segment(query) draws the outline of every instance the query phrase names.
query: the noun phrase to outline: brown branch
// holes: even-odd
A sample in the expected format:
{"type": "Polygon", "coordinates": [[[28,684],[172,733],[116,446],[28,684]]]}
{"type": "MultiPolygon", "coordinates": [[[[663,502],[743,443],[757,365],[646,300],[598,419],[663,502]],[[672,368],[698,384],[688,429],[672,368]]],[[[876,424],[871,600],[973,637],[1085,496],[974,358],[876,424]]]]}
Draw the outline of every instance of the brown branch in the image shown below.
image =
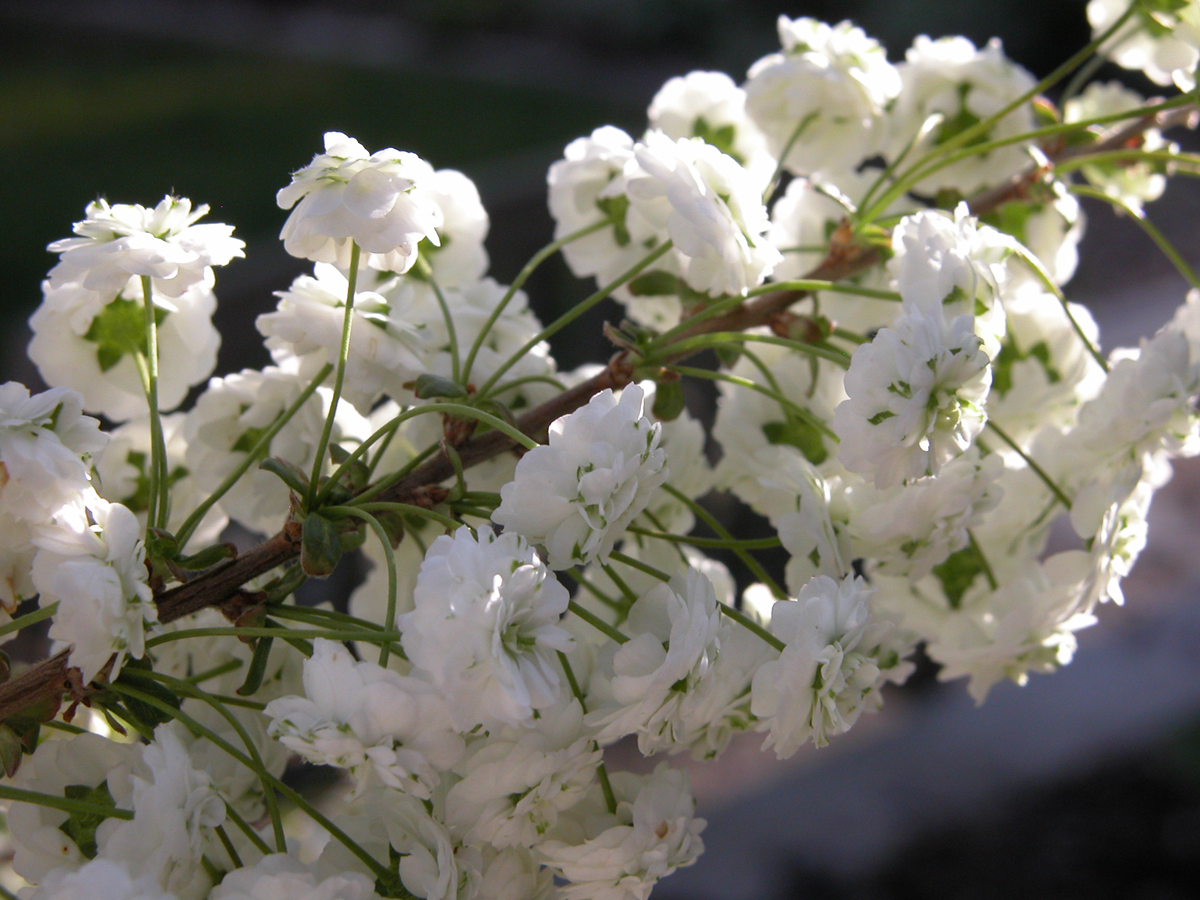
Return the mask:
{"type": "MultiPolygon", "coordinates": [[[[297,557],[300,549],[295,527],[287,528],[235,559],[201,573],[188,582],[164,591],[156,597],[160,621],[167,623],[209,606],[219,606],[237,594],[245,583],[297,557]]],[[[603,371],[518,418],[518,429],[541,443],[550,424],[556,419],[579,408],[604,389],[620,389],[632,381],[634,367],[626,351],[616,354],[603,371]]],[[[66,650],[0,685],[0,721],[44,698],[65,693],[71,687],[72,671],[66,664],[66,650]]],[[[699,322],[678,334],[679,340],[707,333],[738,331],[769,324],[774,317],[808,295],[802,291],[781,291],[758,296],[724,315],[699,322]]],[[[827,258],[804,277],[816,280],[838,281],[854,276],[880,261],[877,249],[857,243],[846,224],[835,232],[827,258]]],[[[1186,106],[1150,115],[1101,136],[1097,142],[1084,147],[1062,148],[1052,156],[1057,161],[1121,147],[1152,126],[1163,129],[1193,121],[1196,107],[1186,106]]],[[[421,503],[424,491],[454,475],[454,467],[444,450],[380,494],[379,499],[392,502],[421,503]]],[[[975,215],[983,215],[1007,201],[1018,198],[1048,172],[1044,166],[1034,166],[999,186],[976,195],[968,204],[975,215]]],[[[493,430],[455,447],[462,465],[467,468],[519,447],[510,437],[493,430]]]]}

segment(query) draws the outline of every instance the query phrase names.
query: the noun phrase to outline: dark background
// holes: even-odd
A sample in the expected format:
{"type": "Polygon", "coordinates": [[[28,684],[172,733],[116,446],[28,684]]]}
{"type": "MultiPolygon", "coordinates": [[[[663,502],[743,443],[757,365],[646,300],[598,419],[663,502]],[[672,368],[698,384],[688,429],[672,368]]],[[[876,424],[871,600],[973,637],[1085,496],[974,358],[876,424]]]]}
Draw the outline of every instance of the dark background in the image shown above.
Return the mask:
{"type": "MultiPolygon", "coordinates": [[[[694,69],[723,69],[739,80],[753,60],[777,48],[776,15],[854,19],[900,58],[916,34],[963,34],[980,43],[999,35],[1010,56],[1041,77],[1088,40],[1083,0],[823,0],[781,4],[771,0],[369,0],[301,3],[200,0],[0,0],[0,211],[7,230],[0,247],[0,376],[40,385],[24,354],[27,316],[40,300],[39,282],[54,260],[44,245],[64,235],[93,197],[151,205],[170,191],[213,206],[211,219],[235,224],[249,256],[218,273],[218,324],[225,341],[217,373],[267,362],[252,321],[305,265],[284,255],[276,237],[286,215],[274,204],[274,192],[319,149],[325,130],[345,130],[372,150],[389,146],[417,152],[438,167],[457,167],[476,180],[493,220],[488,244],[495,278],[506,282],[552,234],[544,196],[545,171],[568,141],[608,122],[639,134],[647,104],[664,79],[694,69]]],[[[836,867],[822,854],[795,851],[788,869],[760,896],[831,898],[1200,897],[1200,741],[1191,725],[1200,704],[1179,702],[1152,725],[1113,726],[1138,740],[1100,742],[1033,779],[1011,779],[979,802],[893,823],[888,852],[836,867]]],[[[1108,333],[1128,342],[1159,325],[1183,296],[1182,283],[1131,225],[1089,205],[1091,227],[1071,296],[1090,302],[1108,333]]],[[[1168,612],[1102,625],[1153,648],[1179,625],[1170,615],[1195,597],[1195,563],[1174,581],[1151,578],[1143,592],[1168,612]]],[[[1194,185],[1185,183],[1150,210],[1191,259],[1200,256],[1194,185]]],[[[528,286],[543,321],[589,291],[555,259],[528,286]]],[[[605,305],[554,341],[562,368],[603,357],[598,323],[617,309],[605,305]]],[[[749,797],[758,782],[734,762],[718,778],[745,787],[700,794],[713,842],[740,791],[749,797]]],[[[927,674],[890,701],[883,717],[933,709],[962,685],[938,686],[927,674]]],[[[741,896],[705,869],[698,880],[663,883],[664,897],[741,896]]],[[[794,807],[755,823],[764,844],[815,815],[794,807]]],[[[1188,557],[1196,518],[1172,518],[1177,556],[1188,557]]],[[[834,778],[818,766],[807,775],[772,769],[781,798],[801,779],[834,778]]],[[[833,856],[863,840],[852,816],[838,828],[833,856]]],[[[864,766],[879,772],[896,751],[866,743],[864,766]]],[[[913,770],[900,770],[893,780],[912,795],[928,786],[913,770]]],[[[1108,67],[1100,72],[1149,92],[1146,81],[1108,67]]],[[[1199,479],[1191,472],[1181,504],[1193,509],[1199,479]]],[[[1119,705],[1100,702],[1104,715],[1119,715],[1119,705]]],[[[1169,679],[1151,690],[1177,692],[1169,679]]]]}

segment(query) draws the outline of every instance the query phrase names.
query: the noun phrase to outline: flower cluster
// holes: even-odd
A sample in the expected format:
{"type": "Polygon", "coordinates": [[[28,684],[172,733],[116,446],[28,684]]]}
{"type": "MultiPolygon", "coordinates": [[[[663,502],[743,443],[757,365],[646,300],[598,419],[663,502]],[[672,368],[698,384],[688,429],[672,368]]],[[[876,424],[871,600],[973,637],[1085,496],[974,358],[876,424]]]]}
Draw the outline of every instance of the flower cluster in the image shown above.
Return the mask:
{"type": "MultiPolygon", "coordinates": [[[[670,79],[653,98],[640,139],[608,125],[571,142],[547,175],[555,242],[508,287],[488,276],[488,216],[470,179],[394,148],[373,152],[337,131],[279,193],[285,250],[313,263],[256,322],[273,363],[211,378],[189,409],[171,413],[215,369],[214,268],[242,254],[229,226],[196,223],[208,210],[170,196],[155,208],[91,203],[46,281],[29,351],[51,389],[0,385],[0,621],[5,636],[47,619],[52,657],[5,685],[0,741],[15,869],[28,900],[93,896],[125,900],[645,900],[658,882],[702,853],[704,823],[681,767],[612,771],[610,745],[627,739],[644,754],[714,759],[740,738],[785,756],[835,740],[909,677],[916,646],[982,703],[993,685],[1065,666],[1101,602],[1124,602],[1121,585],[1147,541],[1148,506],[1177,457],[1200,454],[1200,290],[1154,335],[1104,356],[1092,316],[1063,296],[1085,227],[1079,194],[1144,218],[1176,167],[1196,167],[1127,87],[1071,84],[1059,111],[998,43],[919,37],[898,63],[854,24],[779,18],[780,48],[752,65],[744,83],[711,71],[670,79]],[[619,350],[608,364],[560,373],[550,350],[561,329],[608,294],[629,314],[605,331],[619,350]],[[551,249],[601,290],[544,328],[520,286],[551,249]],[[370,569],[350,595],[315,604],[302,586],[357,553],[370,569]],[[736,498],[761,517],[767,540],[730,534],[714,511],[736,498]],[[331,772],[320,798],[282,779],[290,760],[331,772]],[[716,381],[716,417],[687,410],[697,383],[716,381]],[[734,571],[705,553],[729,550],[746,565],[734,571]]],[[[1091,0],[1098,52],[1191,90],[1200,48],[1193,0],[1091,0]]]]}

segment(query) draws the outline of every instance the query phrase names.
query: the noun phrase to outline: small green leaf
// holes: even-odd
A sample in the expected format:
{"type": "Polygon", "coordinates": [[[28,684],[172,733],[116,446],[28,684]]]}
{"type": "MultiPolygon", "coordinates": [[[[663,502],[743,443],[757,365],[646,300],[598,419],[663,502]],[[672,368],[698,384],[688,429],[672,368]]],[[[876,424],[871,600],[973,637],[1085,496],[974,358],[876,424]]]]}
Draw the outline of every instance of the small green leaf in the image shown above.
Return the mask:
{"type": "Polygon", "coordinates": [[[629,292],[635,296],[652,296],[675,295],[680,293],[680,281],[678,277],[670,273],[659,270],[652,270],[639,275],[629,282],[628,287],[629,292]]]}
{"type": "Polygon", "coordinates": [[[181,569],[189,571],[197,571],[209,568],[225,559],[232,559],[237,557],[237,547],[227,542],[210,546],[192,555],[183,558],[177,561],[177,565],[181,569]]]}
{"type": "Polygon", "coordinates": [[[623,193],[613,197],[599,198],[595,201],[598,208],[613,223],[614,239],[618,246],[624,247],[630,243],[631,237],[626,224],[626,216],[629,205],[629,200],[623,193]]]}
{"type": "Polygon", "coordinates": [[[979,575],[987,573],[985,563],[973,544],[967,546],[953,553],[941,564],[933,567],[932,572],[940,581],[947,600],[952,609],[958,609],[965,593],[971,586],[979,575]]]}
{"type": "MultiPolygon", "coordinates": [[[[126,684],[152,696],[175,709],[180,709],[182,700],[158,681],[139,675],[140,672],[150,670],[153,666],[148,658],[127,660],[116,683],[126,684]]],[[[171,721],[171,717],[156,707],[138,699],[126,696],[124,703],[127,710],[139,723],[151,731],[160,724],[171,721]]]]}
{"type": "Polygon", "coordinates": [[[652,412],[655,418],[661,421],[672,421],[680,416],[686,407],[683,385],[681,379],[659,381],[656,388],[652,412]]]}
{"type": "MultiPolygon", "coordinates": [[[[112,368],[127,354],[148,352],[145,330],[145,314],[142,302],[118,298],[107,304],[93,320],[83,338],[97,345],[97,359],[102,372],[106,372],[112,368]]],[[[154,307],[155,323],[161,325],[167,314],[166,310],[154,307]]]]}
{"type": "Polygon", "coordinates": [[[797,418],[790,418],[785,421],[767,422],[761,428],[768,442],[774,445],[789,445],[798,448],[808,461],[815,465],[819,465],[824,462],[828,455],[821,434],[815,426],[797,418]]]}
{"type": "MultiPolygon", "coordinates": [[[[98,813],[73,811],[67,820],[59,826],[59,830],[72,839],[83,855],[89,859],[95,858],[97,851],[96,831],[99,825],[109,817],[98,813]]],[[[63,796],[67,799],[82,801],[93,805],[113,809],[117,808],[106,781],[95,787],[78,784],[66,785],[63,790],[63,796]]]]}
{"type": "Polygon", "coordinates": [[[245,430],[230,449],[235,452],[250,452],[258,443],[267,432],[269,428],[262,428],[252,427],[245,430]]]}
{"type": "Polygon", "coordinates": [[[267,637],[260,637],[256,642],[251,661],[243,684],[235,692],[241,696],[250,696],[254,694],[260,689],[267,669],[273,638],[267,637]]]}
{"type": "Polygon", "coordinates": [[[276,457],[269,457],[260,462],[259,468],[277,475],[292,490],[302,496],[306,494],[308,489],[308,479],[306,474],[294,464],[276,457]]]}
{"type": "Polygon", "coordinates": [[[21,739],[12,728],[5,724],[0,724],[0,768],[8,777],[12,777],[18,769],[25,750],[21,739]]]}
{"type": "Polygon", "coordinates": [[[884,421],[897,415],[889,410],[884,410],[869,418],[868,422],[873,425],[879,425],[884,421]]]}
{"type": "Polygon", "coordinates": [[[322,578],[328,577],[332,573],[343,553],[343,543],[335,523],[317,513],[310,513],[304,520],[302,530],[301,553],[301,566],[305,574],[311,577],[322,578]]]}
{"type": "Polygon", "coordinates": [[[462,399],[468,397],[468,393],[463,386],[447,378],[427,373],[419,376],[414,383],[414,392],[419,399],[428,399],[443,398],[462,399]]]}

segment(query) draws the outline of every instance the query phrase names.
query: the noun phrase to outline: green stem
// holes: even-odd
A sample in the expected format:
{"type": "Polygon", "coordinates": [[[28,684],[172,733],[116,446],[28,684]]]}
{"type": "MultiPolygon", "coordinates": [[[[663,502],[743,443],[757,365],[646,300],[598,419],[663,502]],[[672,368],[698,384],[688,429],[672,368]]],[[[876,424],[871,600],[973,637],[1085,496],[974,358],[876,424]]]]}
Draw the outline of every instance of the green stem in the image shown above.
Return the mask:
{"type": "Polygon", "coordinates": [[[271,854],[271,848],[245,820],[226,799],[225,804],[227,816],[235,825],[255,846],[261,852],[265,855],[271,854]]]}
{"type": "Polygon", "coordinates": [[[460,361],[458,341],[454,323],[449,306],[440,287],[435,279],[431,268],[428,263],[423,260],[419,260],[426,270],[424,274],[433,290],[441,311],[446,328],[449,351],[451,358],[452,380],[460,383],[460,361]]]}
{"type": "Polygon", "coordinates": [[[56,601],[44,607],[10,621],[0,627],[0,636],[16,632],[53,616],[59,607],[59,602],[56,601]]]}
{"type": "Polygon", "coordinates": [[[268,450],[272,439],[296,414],[333,370],[332,364],[325,364],[292,403],[281,413],[263,433],[235,468],[223,479],[214,492],[204,499],[188,517],[179,529],[176,538],[181,549],[185,545],[206,514],[268,450]]]}
{"type": "Polygon", "coordinates": [[[1071,187],[1072,193],[1107,202],[1116,209],[1123,211],[1140,227],[1170,261],[1193,289],[1200,289],[1200,279],[1169,240],[1146,216],[1144,212],[1131,206],[1123,200],[1109,195],[1100,190],[1085,185],[1075,185],[1071,187]]]}
{"type": "Polygon", "coordinates": [[[988,420],[987,426],[1024,460],[1029,467],[1043,482],[1062,505],[1069,511],[1071,507],[1071,502],[1067,496],[1049,476],[1040,465],[1035,462],[1011,437],[992,421],[988,420]]]}
{"type": "Polygon", "coordinates": [[[1162,150],[1120,149],[1073,156],[1056,164],[1056,170],[1060,172],[1068,172],[1085,166],[1109,162],[1160,162],[1170,164],[1185,164],[1189,166],[1200,166],[1200,154],[1162,150]]]}
{"type": "MultiPolygon", "coordinates": [[[[364,509],[352,507],[335,507],[341,514],[355,516],[364,521],[374,532],[383,550],[387,569],[388,589],[384,621],[389,628],[395,625],[397,599],[397,572],[395,556],[390,537],[376,517],[364,509]]],[[[386,668],[392,647],[389,642],[385,642],[380,645],[378,664],[386,668]]]]}
{"type": "Polygon", "coordinates": [[[202,671],[195,675],[190,676],[184,680],[192,684],[197,685],[220,675],[239,669],[243,664],[242,659],[233,659],[226,662],[202,671]]]}
{"type": "Polygon", "coordinates": [[[777,282],[769,282],[748,291],[745,298],[748,298],[784,290],[812,292],[827,291],[868,297],[893,302],[901,302],[901,295],[896,292],[858,286],[850,283],[808,279],[800,279],[777,282]]]}
{"type": "Polygon", "coordinates": [[[244,864],[241,859],[227,833],[222,825],[217,825],[214,830],[228,857],[234,869],[241,868],[244,864]]]}
{"type": "Polygon", "coordinates": [[[739,332],[711,332],[682,340],[663,347],[646,357],[645,365],[665,364],[665,357],[671,357],[689,355],[697,351],[730,343],[742,343],[747,342],[772,344],[783,347],[828,361],[844,369],[848,368],[850,363],[850,355],[840,350],[828,349],[819,346],[772,335],[754,334],[739,332]]]}
{"type": "Polygon", "coordinates": [[[664,583],[669,583],[672,576],[660,570],[641,561],[622,553],[614,551],[610,555],[611,559],[621,563],[644,573],[664,583]]]}
{"type": "MultiPolygon", "coordinates": [[[[582,711],[586,716],[587,707],[583,692],[570,664],[568,657],[561,651],[557,651],[559,658],[573,695],[579,703],[582,711]]],[[[602,759],[597,768],[597,774],[609,813],[616,814],[617,804],[604,763],[602,759]]],[[[599,746],[593,742],[593,746],[599,746]]]]}
{"type": "Polygon", "coordinates": [[[618,630],[572,600],[568,605],[569,610],[585,622],[592,626],[619,644],[627,643],[629,638],[618,630]]]}
{"type": "Polygon", "coordinates": [[[359,641],[370,643],[398,640],[400,636],[398,632],[360,630],[356,631],[328,629],[285,629],[266,627],[235,627],[231,626],[188,629],[161,634],[146,640],[146,650],[158,645],[184,639],[203,637],[271,637],[283,639],[299,639],[303,640],[321,638],[342,641],[359,641]]]}
{"type": "Polygon", "coordinates": [[[549,338],[605,299],[616,289],[632,279],[655,261],[667,253],[673,246],[672,241],[667,241],[650,253],[612,282],[603,286],[597,291],[563,314],[531,338],[498,367],[477,393],[476,397],[486,397],[504,374],[540,342],[549,338]]]}
{"type": "MultiPolygon", "coordinates": [[[[347,835],[332,821],[318,810],[301,795],[282,781],[264,770],[264,777],[274,789],[287,798],[327,831],[370,869],[377,877],[389,882],[394,875],[347,835]]],[[[114,689],[119,688],[122,692],[135,697],[180,721],[196,734],[204,737],[249,768],[255,769],[251,759],[191,717],[154,696],[123,685],[111,685],[114,689]]]]}
{"type": "Polygon", "coordinates": [[[740,611],[723,603],[718,602],[717,606],[722,613],[759,637],[775,649],[781,652],[787,647],[784,642],[740,611]]]}
{"type": "Polygon", "coordinates": [[[357,503],[352,507],[334,507],[330,508],[340,512],[344,509],[360,509],[370,512],[381,511],[398,513],[402,515],[414,515],[440,524],[451,531],[463,526],[463,523],[453,518],[423,507],[414,505],[394,502],[373,501],[364,503],[357,503]]]}
{"type": "Polygon", "coordinates": [[[820,110],[813,110],[799,122],[786,142],[780,155],[776,166],[765,190],[763,196],[764,203],[770,199],[776,188],[784,170],[787,157],[795,144],[807,127],[819,114],[820,110]]]}
{"type": "Polygon", "coordinates": [[[730,542],[720,539],[703,538],[684,535],[677,535],[659,531],[654,531],[634,526],[630,526],[627,530],[632,533],[650,538],[703,548],[722,549],[732,549],[736,546],[746,550],[763,549],[770,549],[782,546],[780,539],[776,537],[757,539],[734,539],[730,542]]]}
{"type": "MultiPolygon", "coordinates": [[[[356,501],[364,501],[378,495],[409,474],[438,450],[438,444],[431,444],[411,459],[397,471],[390,474],[356,496],[356,501]]],[[[380,460],[376,458],[372,463],[372,472],[374,466],[380,460]]]]}
{"type": "Polygon", "coordinates": [[[967,528],[968,544],[974,552],[982,567],[985,577],[989,584],[991,590],[995,591],[998,587],[998,583],[993,570],[976,539],[972,530],[967,528]]]}
{"type": "Polygon", "coordinates": [[[163,435],[158,389],[159,379],[157,325],[153,300],[153,289],[151,276],[142,276],[144,326],[147,349],[144,358],[144,389],[149,409],[149,419],[151,439],[151,454],[149,478],[149,494],[147,512],[147,528],[165,528],[169,500],[166,496],[167,486],[167,463],[165,441],[163,435]]]}
{"type": "Polygon", "coordinates": [[[544,261],[570,243],[612,224],[612,218],[606,218],[600,221],[572,232],[540,249],[523,267],[487,319],[472,345],[463,366],[463,384],[469,381],[475,359],[487,336],[511,300],[532,274],[544,261]]]}
{"type": "Polygon", "coordinates": [[[621,611],[627,611],[630,606],[638,599],[637,595],[627,583],[611,566],[605,563],[601,563],[601,568],[613,583],[621,592],[625,598],[625,602],[621,607],[621,611]]]}
{"type": "Polygon", "coordinates": [[[777,402],[783,407],[834,441],[839,441],[838,437],[829,426],[808,410],[794,403],[780,392],[743,377],[721,372],[676,364],[669,367],[680,375],[729,383],[755,391],[777,402]]]}
{"type": "Polygon", "coordinates": [[[12,787],[7,785],[0,785],[0,799],[33,804],[56,809],[67,812],[129,820],[135,817],[132,811],[84,801],[69,799],[65,797],[12,787]]]}
{"type": "Polygon", "coordinates": [[[661,488],[692,509],[695,516],[705,522],[720,538],[730,542],[730,549],[751,571],[759,581],[766,585],[777,599],[785,599],[787,594],[764,569],[759,562],[744,549],[737,546],[730,532],[705,508],[669,484],[664,484],[661,488]]]}
{"type": "Polygon", "coordinates": [[[351,241],[351,251],[347,278],[348,284],[343,325],[332,395],[321,436],[317,444],[305,507],[309,512],[315,508],[321,472],[324,466],[324,459],[332,433],[338,407],[341,397],[350,345],[360,254],[360,249],[356,241],[351,241]]]}
{"type": "Polygon", "coordinates": [[[864,213],[859,216],[859,222],[870,222],[881,212],[929,174],[921,168],[937,163],[940,158],[964,146],[979,136],[984,135],[997,123],[1009,114],[1055,84],[1084,62],[1129,19],[1135,9],[1133,4],[1109,28],[1028,90],[993,114],[958,133],[925,155],[902,173],[893,185],[864,213]]]}
{"type": "Polygon", "coordinates": [[[627,609],[627,604],[621,602],[610,596],[596,587],[584,577],[582,573],[576,566],[567,571],[571,578],[592,595],[618,613],[624,613],[627,609]]]}

